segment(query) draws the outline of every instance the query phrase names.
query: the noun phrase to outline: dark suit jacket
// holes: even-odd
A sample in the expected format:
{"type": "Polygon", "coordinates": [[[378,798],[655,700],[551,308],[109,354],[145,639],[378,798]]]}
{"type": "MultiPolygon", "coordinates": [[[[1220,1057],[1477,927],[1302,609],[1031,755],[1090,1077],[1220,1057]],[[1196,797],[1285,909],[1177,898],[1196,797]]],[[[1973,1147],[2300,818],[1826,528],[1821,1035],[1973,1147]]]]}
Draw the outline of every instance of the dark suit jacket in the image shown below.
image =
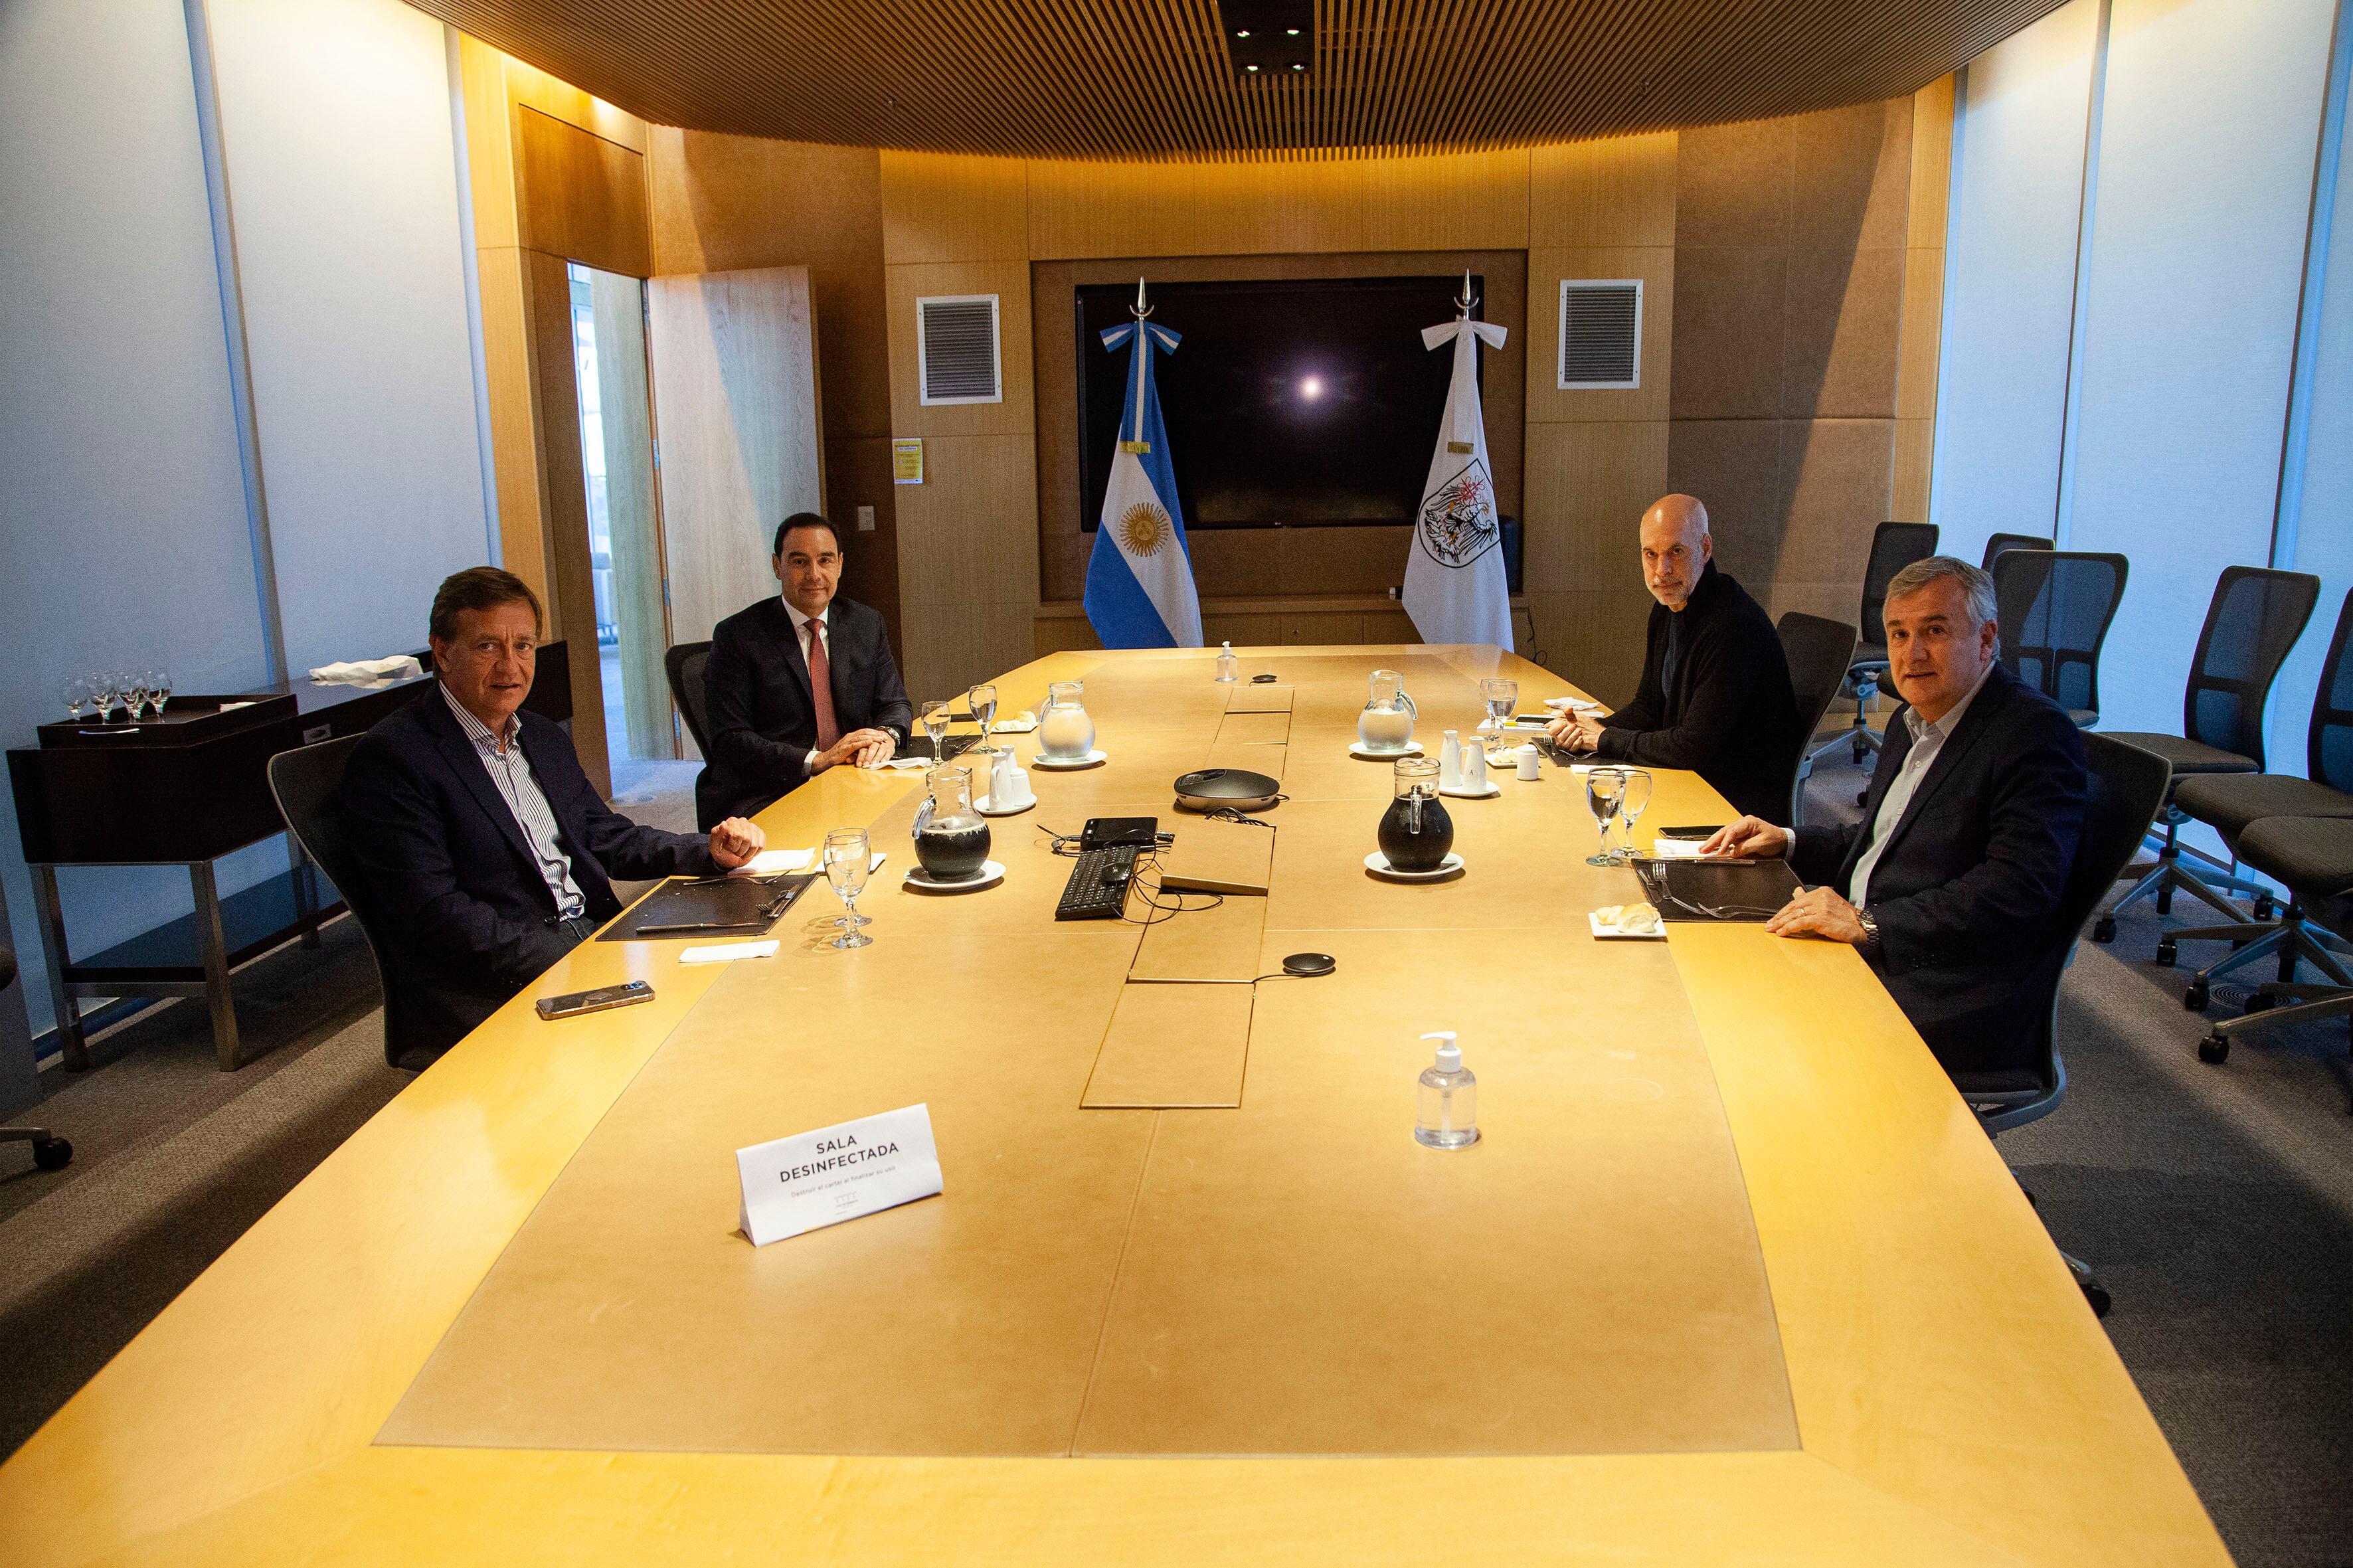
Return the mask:
{"type": "Polygon", "coordinates": [[[1783,647],[1768,616],[1737,583],[1710,562],[1680,613],[1654,604],[1650,613],[1645,662],[1638,692],[1626,706],[1607,717],[1597,749],[1600,756],[1640,765],[1697,771],[1736,811],[1778,822],[1787,816],[1799,740],[1799,720],[1783,647]],[[1681,620],[1682,656],[1671,681],[1663,678],[1667,638],[1681,620]]]}
{"type": "MultiPolygon", "coordinates": [[[[428,689],[368,731],[351,755],[342,798],[351,847],[367,884],[364,892],[387,941],[387,1056],[447,1048],[535,978],[574,944],[567,933],[550,924],[557,907],[513,815],[439,690],[428,689]]],[[[609,879],[715,872],[705,839],[638,826],[607,809],[583,772],[567,733],[557,724],[525,710],[519,742],[552,810],[589,920],[607,921],[620,910],[609,879]]]]}
{"type": "MultiPolygon", "coordinates": [[[[2070,934],[2056,930],[2056,917],[2080,839],[2088,791],[2080,731],[2064,710],[1995,666],[1897,822],[1872,878],[1868,908],[1880,927],[1883,949],[1873,968],[1948,1072],[2033,1068],[2070,934]]],[[[1798,828],[1792,868],[1808,882],[1828,884],[1841,892],[1869,841],[1871,825],[1912,743],[1901,709],[1890,723],[1859,825],[1798,828]]]]}
{"type": "MultiPolygon", "coordinates": [[[[728,816],[752,815],[807,780],[806,756],[816,745],[817,727],[807,661],[786,605],[773,596],[718,623],[705,670],[705,722],[712,752],[696,784],[698,820],[706,831],[728,816]]],[[[911,730],[912,708],[889,647],[883,618],[872,608],[837,595],[829,610],[828,648],[834,711],[842,734],[865,726],[890,729],[902,741],[911,730]]]]}

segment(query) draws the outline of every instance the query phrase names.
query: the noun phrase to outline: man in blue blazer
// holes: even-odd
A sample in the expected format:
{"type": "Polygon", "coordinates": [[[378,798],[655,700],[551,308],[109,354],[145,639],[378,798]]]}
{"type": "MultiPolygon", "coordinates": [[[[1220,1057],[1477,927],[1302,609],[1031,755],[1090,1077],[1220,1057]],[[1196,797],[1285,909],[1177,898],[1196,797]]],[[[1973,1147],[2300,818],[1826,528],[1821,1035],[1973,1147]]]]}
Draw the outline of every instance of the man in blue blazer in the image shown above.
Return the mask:
{"type": "Polygon", "coordinates": [[[346,766],[343,801],[350,842],[386,932],[386,1057],[397,1065],[438,1054],[464,1036],[621,909],[610,880],[712,872],[745,863],[764,846],[761,829],[743,820],[722,821],[705,838],[640,826],[609,810],[589,783],[562,727],[521,707],[532,686],[542,618],[535,595],[513,574],[483,566],[451,575],[437,592],[428,624],[437,682],[363,737],[346,766]]]}
{"type": "Polygon", "coordinates": [[[2088,789],[2080,732],[2067,712],[2000,668],[1991,578],[1973,564],[1940,555],[1912,564],[1891,580],[1883,610],[1892,675],[1905,705],[1891,721],[1859,824],[1788,829],[1746,816],[1708,840],[1702,852],[1751,856],[1788,854],[1796,873],[1811,883],[1767,923],[1775,935],[1813,935],[1855,944],[1948,1072],[2027,1071],[2038,1067],[2040,1031],[2072,934],[2058,929],[2057,913],[2082,832],[2088,789]]]}
{"type": "Polygon", "coordinates": [[[823,516],[804,512],[786,517],[776,531],[772,566],[783,591],[717,624],[705,672],[705,723],[712,751],[696,786],[699,823],[706,828],[729,816],[754,813],[818,773],[837,765],[880,766],[911,731],[913,712],[878,611],[836,595],[843,562],[837,533],[823,516]],[[812,682],[813,668],[826,679],[812,682]]]}

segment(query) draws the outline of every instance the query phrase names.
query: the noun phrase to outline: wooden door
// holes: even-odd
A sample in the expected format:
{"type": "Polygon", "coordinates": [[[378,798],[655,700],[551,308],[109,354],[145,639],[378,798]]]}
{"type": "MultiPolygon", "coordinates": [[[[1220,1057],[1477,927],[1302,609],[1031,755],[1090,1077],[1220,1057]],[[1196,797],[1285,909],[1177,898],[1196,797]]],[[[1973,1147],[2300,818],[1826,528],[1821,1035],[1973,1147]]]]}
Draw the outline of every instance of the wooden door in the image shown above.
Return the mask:
{"type": "Polygon", "coordinates": [[[651,278],[647,283],[659,473],[673,645],[708,639],[717,621],[779,591],[770,565],[775,526],[791,512],[821,510],[823,490],[815,331],[807,268],[778,268],[651,278]]]}

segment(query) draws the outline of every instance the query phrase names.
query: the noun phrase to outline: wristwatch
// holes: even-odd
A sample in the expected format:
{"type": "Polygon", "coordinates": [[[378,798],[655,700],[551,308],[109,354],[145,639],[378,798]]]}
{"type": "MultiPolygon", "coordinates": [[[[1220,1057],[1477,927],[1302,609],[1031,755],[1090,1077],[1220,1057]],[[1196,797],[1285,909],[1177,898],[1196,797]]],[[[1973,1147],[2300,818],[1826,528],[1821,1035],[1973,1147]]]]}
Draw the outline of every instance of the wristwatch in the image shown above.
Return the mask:
{"type": "Polygon", "coordinates": [[[1863,932],[1862,941],[1857,944],[1859,952],[1868,961],[1878,957],[1882,950],[1882,938],[1878,922],[1867,910],[1857,909],[1856,915],[1863,932]]]}

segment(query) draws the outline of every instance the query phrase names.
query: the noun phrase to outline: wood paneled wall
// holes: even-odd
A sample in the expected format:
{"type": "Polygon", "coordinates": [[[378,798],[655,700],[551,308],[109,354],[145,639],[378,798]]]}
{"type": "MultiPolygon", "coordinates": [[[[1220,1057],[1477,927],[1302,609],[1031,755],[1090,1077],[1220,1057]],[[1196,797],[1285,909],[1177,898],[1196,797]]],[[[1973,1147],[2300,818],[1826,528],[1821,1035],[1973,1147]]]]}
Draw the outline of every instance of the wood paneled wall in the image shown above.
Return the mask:
{"type": "Polygon", "coordinates": [[[651,265],[645,171],[646,123],[463,34],[460,60],[502,559],[543,597],[553,635],[585,651],[572,659],[575,750],[600,792],[610,792],[600,660],[596,659],[595,608],[566,262],[575,259],[603,269],[642,277],[651,265]]]}

